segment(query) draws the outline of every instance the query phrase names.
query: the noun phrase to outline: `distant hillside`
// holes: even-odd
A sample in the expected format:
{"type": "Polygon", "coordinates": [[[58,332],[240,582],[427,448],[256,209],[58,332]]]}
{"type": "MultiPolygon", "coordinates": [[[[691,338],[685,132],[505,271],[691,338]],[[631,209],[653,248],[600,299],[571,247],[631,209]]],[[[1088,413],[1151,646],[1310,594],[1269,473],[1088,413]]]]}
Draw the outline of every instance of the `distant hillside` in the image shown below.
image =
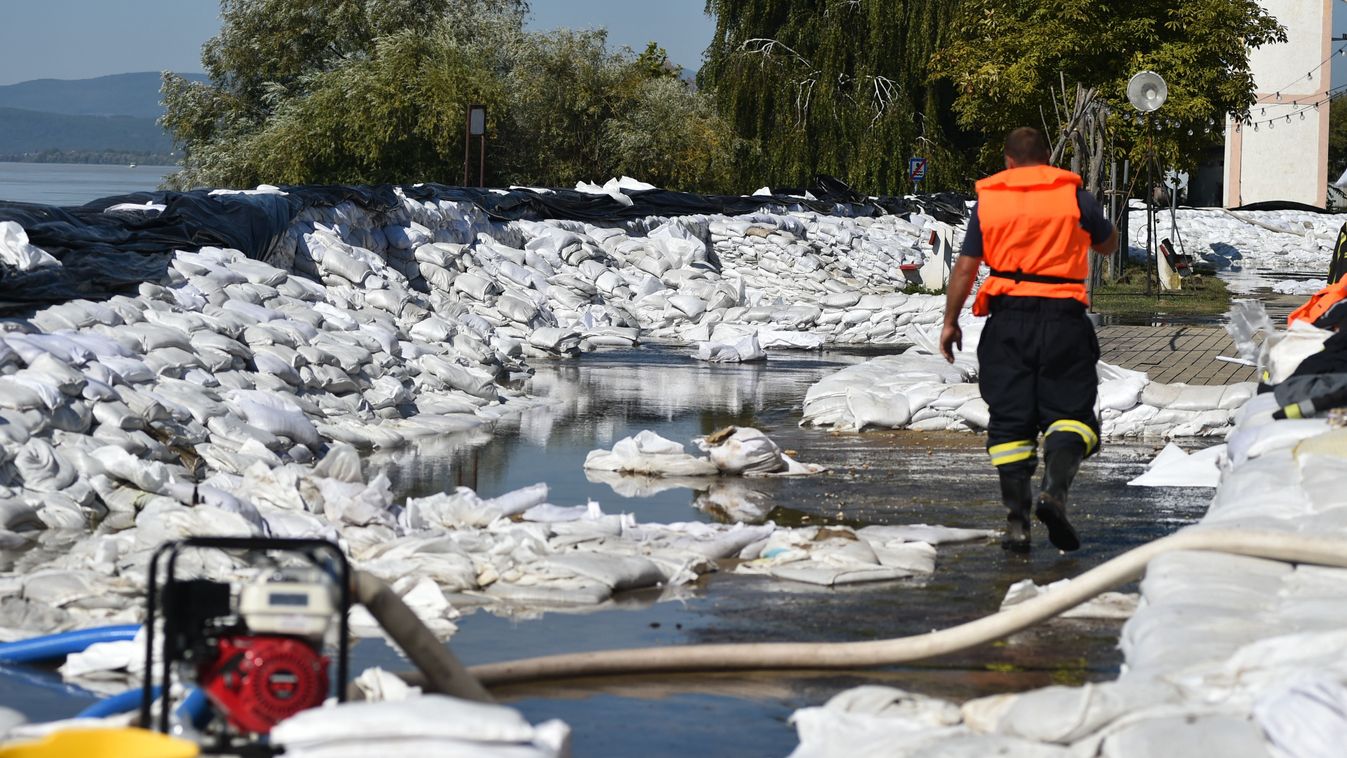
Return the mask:
{"type": "Polygon", "coordinates": [[[126,116],[85,116],[48,113],[9,108],[0,108],[0,154],[9,155],[53,150],[72,151],[123,151],[168,154],[172,149],[171,140],[156,124],[154,118],[141,118],[126,116]]]}
{"type": "MultiPolygon", "coordinates": [[[[105,76],[91,79],[73,80],[41,79],[0,86],[0,107],[58,114],[112,116],[128,116],[155,119],[164,113],[159,101],[161,78],[159,72],[140,72],[105,76]]],[[[187,79],[205,81],[206,77],[201,74],[184,74],[187,79]]]]}

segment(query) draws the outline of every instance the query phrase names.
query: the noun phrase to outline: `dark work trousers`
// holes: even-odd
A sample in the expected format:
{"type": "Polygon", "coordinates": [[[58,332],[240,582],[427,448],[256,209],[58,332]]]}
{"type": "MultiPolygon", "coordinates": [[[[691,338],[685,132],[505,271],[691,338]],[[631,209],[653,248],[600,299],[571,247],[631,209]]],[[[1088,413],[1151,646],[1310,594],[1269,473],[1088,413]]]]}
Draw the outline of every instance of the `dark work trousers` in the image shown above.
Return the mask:
{"type": "Polygon", "coordinates": [[[1098,380],[1096,366],[1100,353],[1096,334],[1081,302],[1071,299],[999,296],[990,301],[991,314],[978,341],[979,387],[990,411],[987,449],[999,471],[1032,475],[1037,465],[1037,438],[1043,432],[1045,454],[1059,447],[1084,447],[1084,455],[1092,455],[1099,447],[1099,423],[1095,414],[1098,380]]]}

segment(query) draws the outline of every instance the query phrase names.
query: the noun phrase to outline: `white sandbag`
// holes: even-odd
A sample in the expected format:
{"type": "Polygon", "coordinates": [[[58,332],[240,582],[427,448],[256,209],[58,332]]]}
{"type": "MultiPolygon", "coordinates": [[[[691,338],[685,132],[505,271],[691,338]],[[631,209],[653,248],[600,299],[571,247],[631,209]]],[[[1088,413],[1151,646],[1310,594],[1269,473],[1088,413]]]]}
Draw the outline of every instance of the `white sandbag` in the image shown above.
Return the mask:
{"type": "Polygon", "coordinates": [[[78,475],[77,471],[48,441],[38,438],[32,438],[15,453],[13,464],[23,482],[25,488],[40,492],[57,492],[66,488],[74,483],[78,475]]]}
{"type": "Polygon", "coordinates": [[[372,273],[369,264],[351,254],[341,246],[332,246],[324,249],[320,267],[323,272],[337,275],[350,282],[358,285],[364,282],[372,273]]]}
{"type": "Polygon", "coordinates": [[[498,396],[493,375],[485,371],[456,363],[434,355],[427,355],[419,358],[419,363],[424,369],[445,382],[448,386],[477,397],[492,399],[498,396]]]}
{"type": "Polygon", "coordinates": [[[709,459],[695,457],[686,453],[682,444],[663,438],[648,429],[618,441],[611,450],[596,450],[588,452],[584,465],[585,469],[634,473],[655,476],[716,476],[720,471],[709,459]]]}
{"type": "Polygon", "coordinates": [[[139,489],[156,494],[168,494],[169,473],[164,464],[140,459],[130,455],[123,449],[112,446],[104,446],[92,451],[90,455],[102,468],[104,473],[116,479],[127,482],[139,489]]]}
{"type": "Polygon", "coordinates": [[[781,349],[812,350],[821,349],[825,341],[825,336],[817,333],[766,329],[761,329],[756,333],[759,343],[763,349],[781,349]]]}
{"type": "Polygon", "coordinates": [[[799,475],[823,471],[823,467],[798,463],[782,452],[778,445],[756,428],[730,426],[706,436],[695,438],[694,443],[702,450],[708,453],[709,458],[722,474],[733,476],[757,476],[777,474],[799,475]]]}
{"type": "Polygon", "coordinates": [[[321,441],[317,431],[298,405],[278,395],[254,390],[233,390],[225,394],[226,403],[249,423],[270,433],[307,445],[317,445],[321,441]]]}
{"type": "Polygon", "coordinates": [[[760,345],[755,331],[739,336],[717,341],[699,342],[693,355],[695,359],[708,362],[723,363],[754,362],[767,359],[767,355],[760,345]]]}
{"type": "Polygon", "coordinates": [[[485,301],[490,297],[499,293],[501,289],[496,283],[478,274],[469,272],[457,276],[453,281],[453,291],[464,294],[478,301],[485,301]]]}
{"type": "Polygon", "coordinates": [[[21,411],[36,409],[49,409],[48,400],[59,403],[60,399],[59,393],[54,387],[49,390],[45,389],[45,385],[31,384],[13,376],[0,376],[0,407],[21,411]]]}
{"type": "Polygon", "coordinates": [[[12,267],[21,272],[31,271],[40,268],[60,266],[60,262],[42,249],[30,243],[27,233],[19,223],[12,221],[0,221],[0,262],[12,267]]]}

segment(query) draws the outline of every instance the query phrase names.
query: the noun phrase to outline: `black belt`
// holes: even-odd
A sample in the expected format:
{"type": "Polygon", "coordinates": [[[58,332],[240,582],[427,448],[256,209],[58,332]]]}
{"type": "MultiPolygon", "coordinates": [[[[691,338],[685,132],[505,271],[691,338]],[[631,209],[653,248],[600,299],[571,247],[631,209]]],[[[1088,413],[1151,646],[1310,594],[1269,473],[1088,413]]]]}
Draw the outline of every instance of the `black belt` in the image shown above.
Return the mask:
{"type": "Polygon", "coordinates": [[[1005,272],[991,269],[989,276],[1013,280],[1017,283],[1026,282],[1048,284],[1076,284],[1083,285],[1086,280],[1028,273],[1023,271],[1005,272]]]}

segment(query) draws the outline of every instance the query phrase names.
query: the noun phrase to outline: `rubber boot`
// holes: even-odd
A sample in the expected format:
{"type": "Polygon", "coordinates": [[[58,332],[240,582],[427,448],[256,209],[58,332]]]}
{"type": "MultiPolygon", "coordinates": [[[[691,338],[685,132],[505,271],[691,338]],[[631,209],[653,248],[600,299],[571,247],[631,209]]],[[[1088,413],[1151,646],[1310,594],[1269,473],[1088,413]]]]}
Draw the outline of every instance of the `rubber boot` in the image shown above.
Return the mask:
{"type": "Polygon", "coordinates": [[[1067,507],[1068,491],[1083,458],[1085,450],[1083,444],[1076,446],[1063,446],[1045,450],[1044,457],[1045,467],[1041,493],[1037,502],[1036,517],[1047,527],[1049,542],[1062,551],[1074,551],[1080,548],[1079,537],[1067,518],[1067,507]]]}
{"type": "Polygon", "coordinates": [[[1030,515],[1032,507],[1032,477],[1031,473],[999,471],[1002,500],[1008,510],[1006,530],[1001,542],[1002,548],[1015,552],[1027,552],[1031,549],[1030,526],[1030,515]]]}

